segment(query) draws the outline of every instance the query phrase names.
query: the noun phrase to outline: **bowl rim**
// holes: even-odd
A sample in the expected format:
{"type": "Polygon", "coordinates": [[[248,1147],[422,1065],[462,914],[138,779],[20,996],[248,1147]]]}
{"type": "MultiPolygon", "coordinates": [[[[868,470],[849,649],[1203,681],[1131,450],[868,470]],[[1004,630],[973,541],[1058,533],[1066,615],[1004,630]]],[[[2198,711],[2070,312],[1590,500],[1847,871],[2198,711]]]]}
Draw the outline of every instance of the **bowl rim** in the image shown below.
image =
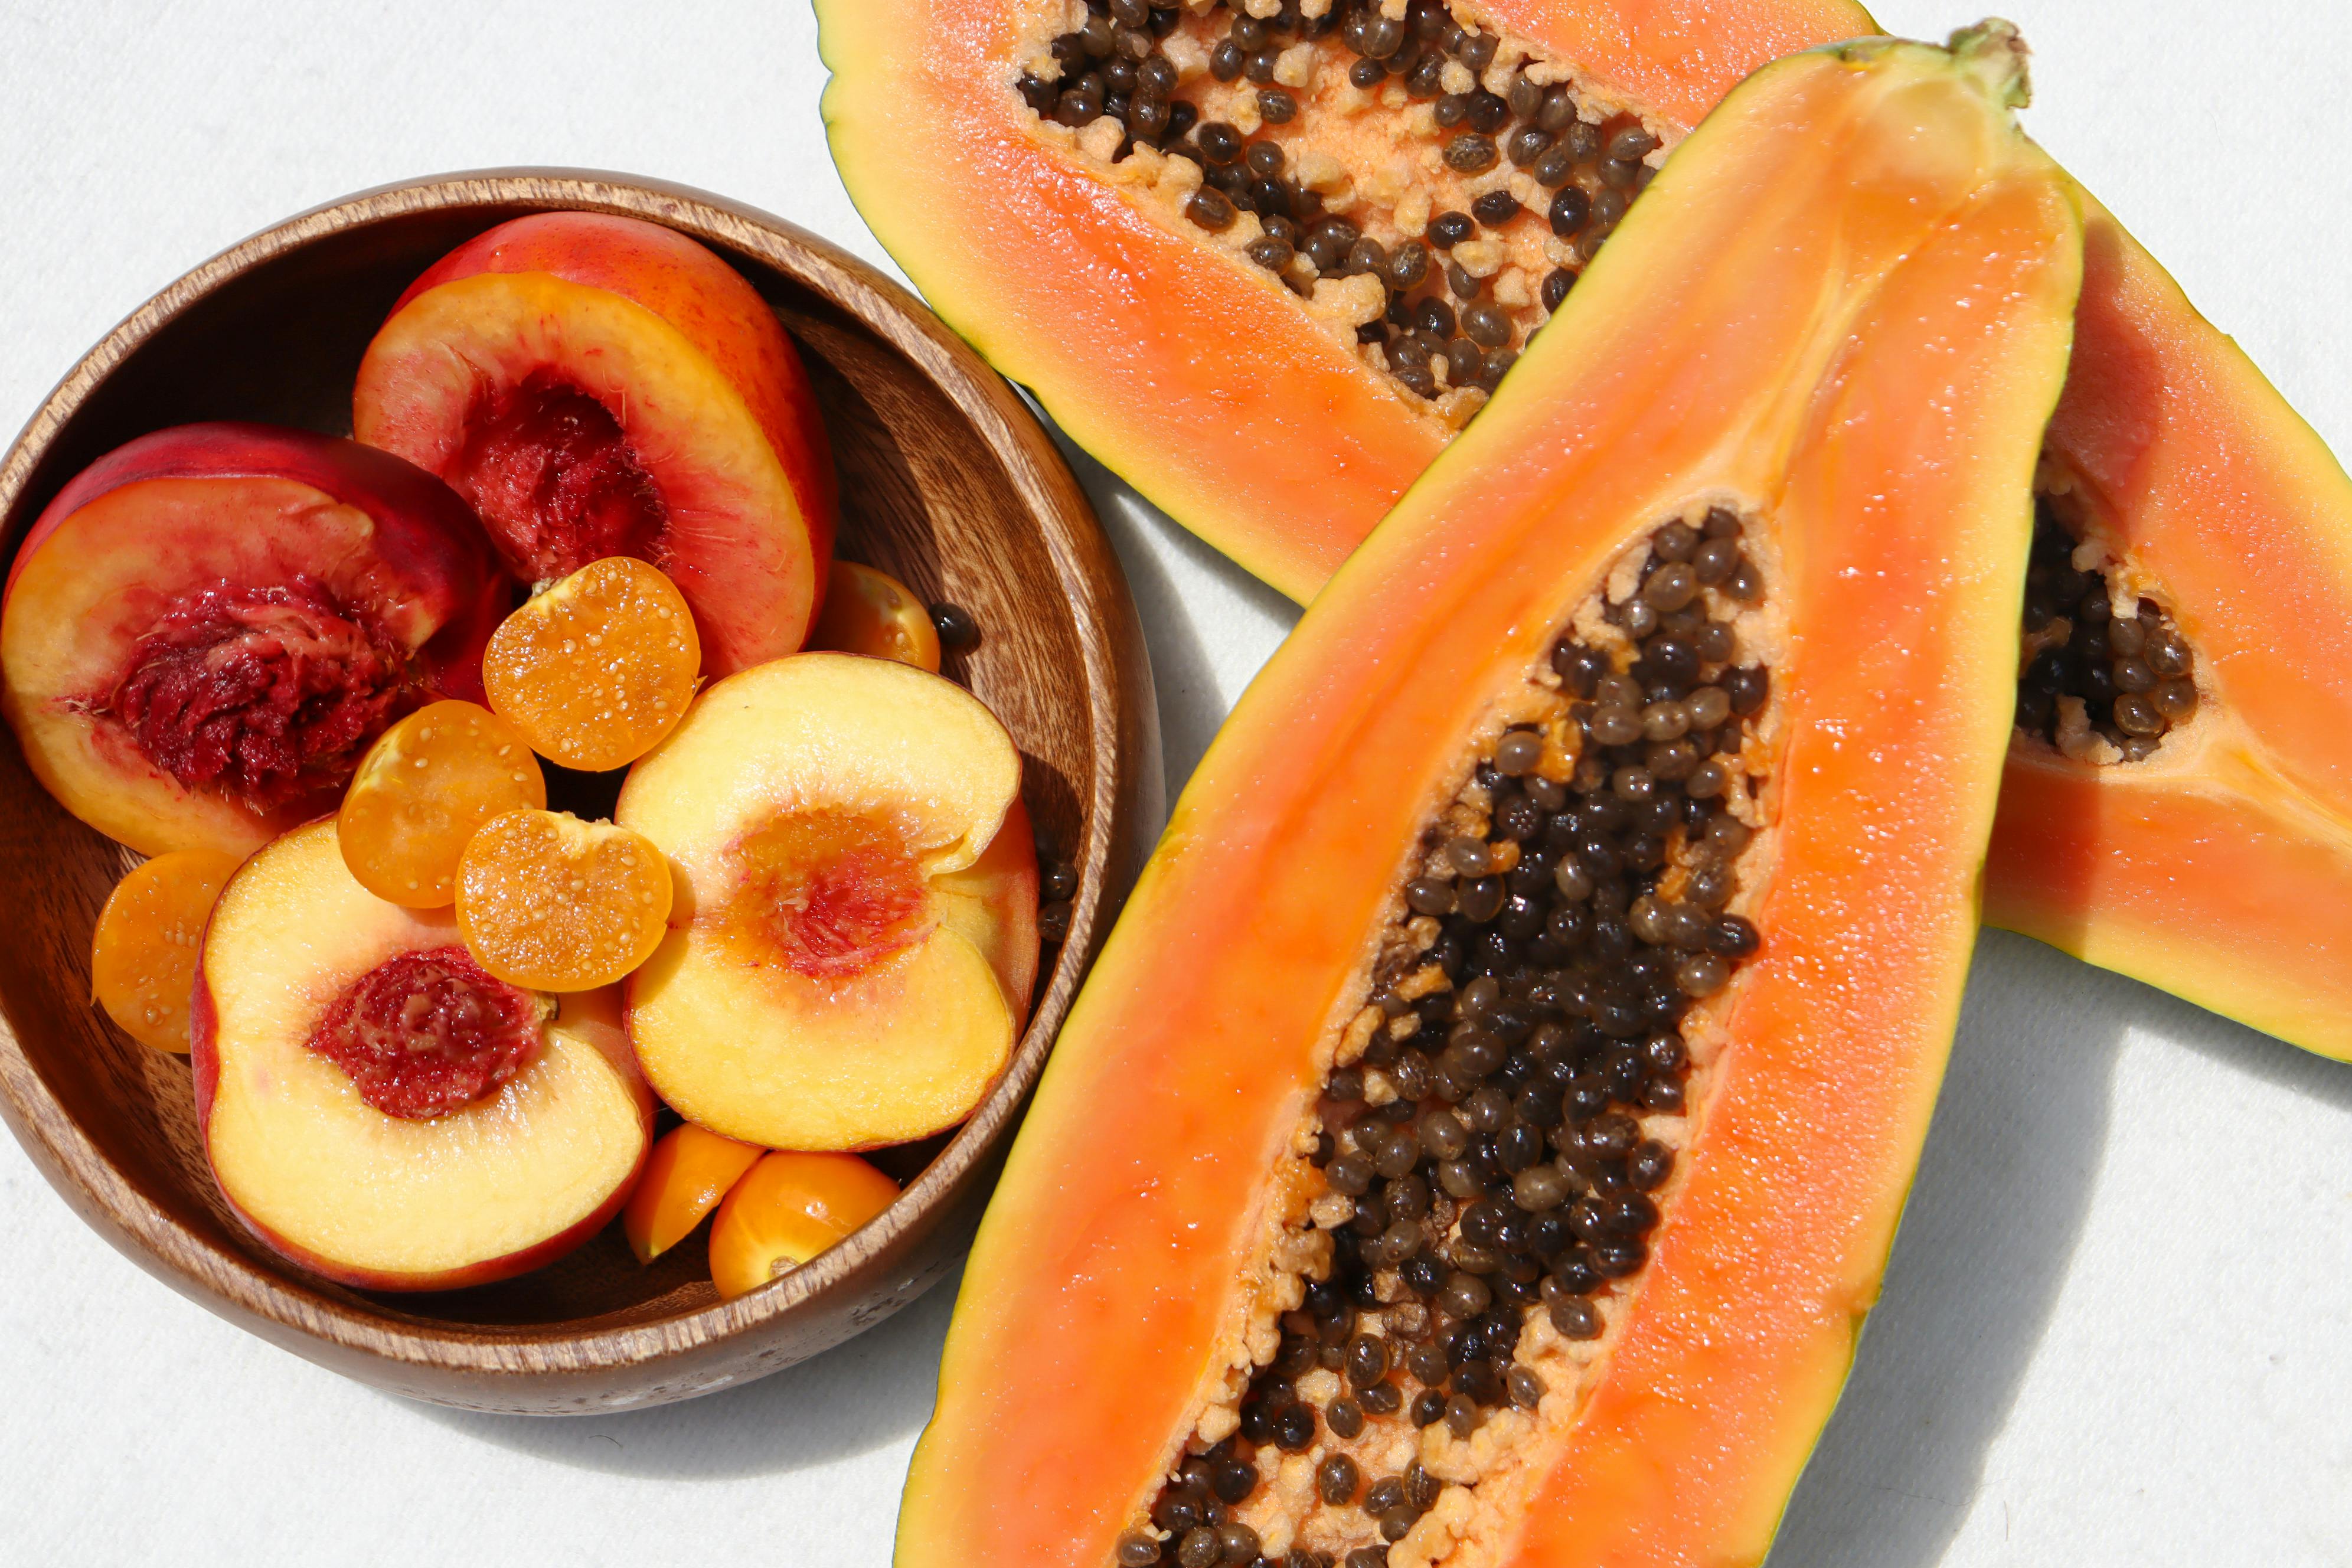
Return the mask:
{"type": "MultiPolygon", "coordinates": [[[[365,1298],[357,1304],[273,1273],[183,1226],[110,1162],[51,1091],[0,1016],[0,1116],[68,1204],[124,1253],[174,1289],[250,1329],[277,1324],[337,1350],[403,1364],[435,1376],[511,1380],[618,1371],[667,1360],[769,1328],[833,1289],[958,1197],[965,1178],[1003,1143],[1040,1072],[1121,891],[1139,870],[1159,772],[1157,721],[1141,630],[1117,558],[1058,450],[1019,394],[908,289],[850,252],[784,219],[701,189],[593,168],[503,167],[426,176],[358,191],[289,217],[215,255],[159,290],[91,347],[46,396],[0,460],[0,515],[16,507],[40,461],[73,416],[132,353],[193,306],[260,265],[344,231],[416,213],[490,205],[517,211],[582,210],[646,218],[768,266],[854,317],[943,389],[1001,458],[1025,509],[1035,518],[1080,626],[1109,633],[1078,637],[1096,767],[1080,792],[1088,820],[1070,928],[1004,1073],[967,1121],[880,1216],[816,1258],[759,1291],[674,1316],[633,1323],[568,1329],[434,1322],[365,1298]]],[[[887,1314],[859,1310],[853,1333],[887,1314]]]]}

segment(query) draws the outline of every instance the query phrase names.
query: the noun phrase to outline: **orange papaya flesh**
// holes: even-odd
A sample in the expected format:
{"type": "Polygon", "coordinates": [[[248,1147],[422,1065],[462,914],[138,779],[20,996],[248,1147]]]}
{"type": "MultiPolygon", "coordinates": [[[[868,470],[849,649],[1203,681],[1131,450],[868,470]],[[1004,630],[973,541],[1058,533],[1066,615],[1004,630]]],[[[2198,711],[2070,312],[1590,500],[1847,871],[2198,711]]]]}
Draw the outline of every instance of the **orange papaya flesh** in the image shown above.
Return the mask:
{"type": "MultiPolygon", "coordinates": [[[[1387,303],[1370,276],[1327,259],[1318,283],[1292,263],[1279,274],[1251,260],[1246,247],[1270,230],[1246,211],[1213,232],[1184,216],[1203,166],[1164,156],[1148,142],[1113,163],[1125,140],[1116,120],[1066,127],[1024,103],[1017,84],[1058,71],[1049,48],[1066,23],[1061,0],[821,0],[820,48],[833,73],[823,104],[836,163],[863,216],[936,309],[1010,376],[1030,387],[1070,435],[1188,527],[1293,597],[1307,599],[1481,403],[1492,379],[1448,372],[1433,399],[1407,391],[1353,328],[1387,303]]],[[[1547,222],[1555,192],[1493,144],[1490,167],[1465,174],[1445,163],[1441,149],[1477,122],[1435,123],[1445,84],[1355,89],[1342,20],[1362,0],[1338,0],[1320,21],[1276,32],[1271,43],[1313,58],[1225,83],[1209,62],[1240,7],[1188,7],[1151,47],[1151,59],[1181,75],[1171,97],[1281,153],[1297,231],[1328,211],[1387,249],[1419,241],[1433,212],[1467,213],[1478,195],[1517,192],[1516,214],[1478,226],[1477,242],[1503,247],[1508,260],[1476,260],[1478,302],[1508,317],[1509,333],[1489,350],[1511,354],[1543,319],[1542,278],[1585,264],[1573,241],[1597,241],[1607,226],[1598,216],[1563,238],[1547,222]],[[1288,93],[1297,116],[1273,124],[1257,109],[1261,90],[1288,93]]],[[[1481,12],[1456,8],[1470,37],[1496,45],[1483,79],[1499,89],[1522,73],[1564,89],[1591,133],[1649,126],[1652,148],[1675,139],[1742,75],[1791,49],[1869,31],[1866,16],[1841,0],[1580,0],[1574,5],[1511,0],[1481,12]]],[[[1467,306],[1445,278],[1445,251],[1397,299],[1467,306]]],[[[1603,184],[1598,153],[1580,159],[1563,182],[1601,204],[1631,195],[1603,184]]],[[[1164,139],[1197,150],[1197,134],[1164,139]]],[[[1533,125],[1522,115],[1493,134],[1533,125]]],[[[1443,54],[1417,36],[1408,48],[1443,54]]]]}
{"type": "Polygon", "coordinates": [[[2066,523],[2118,605],[2153,606],[2193,656],[2194,715],[2158,732],[2142,760],[2116,761],[2115,727],[2063,750],[2020,728],[1987,866],[1986,918],[2330,1057],[2352,1057],[2352,677],[2332,647],[2352,593],[2352,483],[2321,440],[2108,213],[2085,195],[2085,281],[2068,386],[2049,431],[2045,469],[2066,523]]]}
{"type": "MultiPolygon", "coordinates": [[[[932,301],[1098,457],[1183,524],[1294,598],[1308,598],[1478,404],[1471,393],[1438,411],[1382,372],[1397,344],[1355,346],[1234,251],[1262,226],[1247,213],[1202,255],[1203,232],[1147,182],[1150,158],[1132,155],[1116,170],[1035,117],[1018,96],[1022,56],[1045,25],[1023,6],[956,7],[895,0],[879,5],[820,5],[824,46],[836,74],[825,102],[837,157],[862,212],[932,301]]],[[[2312,431],[2104,209],[2078,191],[2086,209],[2088,266],[2075,367],[2050,437],[2051,483],[2065,490],[2055,523],[2105,552],[2094,574],[2199,650],[2210,636],[2217,646],[2136,735],[2114,722],[2111,692],[2080,668],[2032,678],[2031,636],[2020,695],[2019,791],[2033,795],[2035,770],[2079,768],[2085,789],[2124,781],[2111,767],[2137,768],[2189,703],[2242,707],[2261,765],[2229,781],[2191,766],[2205,823],[2219,794],[2234,797],[2246,862],[2263,864],[2279,816],[2352,820],[2341,750],[2352,724],[2311,721],[2346,710],[2342,680],[2305,632],[2341,618],[2352,486],[2312,431]],[[2089,699],[2061,752],[2058,696],[2089,699]]],[[[2116,833],[2135,804],[2102,816],[2095,805],[2066,823],[2023,823],[2019,807],[2003,814],[1988,869],[1987,918],[2177,993],[2208,1002],[2253,986],[2273,1002],[2237,1016],[2323,1054],[2352,1058],[2352,1026],[2334,1002],[2352,975],[2313,968],[2312,954],[2352,949],[2352,911],[2297,902],[2291,876],[2252,902],[2116,833]],[[2176,960],[2199,949],[2246,951],[2268,973],[2225,976],[2176,960]],[[2163,942],[2128,885],[2148,865],[2164,866],[2163,942]],[[2104,851],[2116,863],[2090,875],[2087,856],[2104,851]]],[[[1834,0],[1501,0],[1450,14],[1502,39],[1503,59],[1479,84],[1507,91],[1515,50],[1568,69],[1580,110],[1606,127],[1634,120],[1670,147],[1742,73],[1781,52],[1877,31],[1862,7],[1834,0]]],[[[1361,188],[1329,204],[1393,248],[1425,196],[1433,212],[1468,191],[1410,130],[1421,163],[1382,203],[1391,132],[1423,99],[1355,109],[1318,85],[1291,125],[1262,127],[1253,140],[1284,145],[1293,173],[1308,147],[1341,155],[1361,188]]],[[[1545,215],[1532,205],[1501,226],[1528,265],[1545,215]]],[[[1546,319],[1542,300],[1513,308],[1509,353],[1546,319]]],[[[1213,105],[1233,96],[1192,69],[1176,96],[1213,105]]],[[[1236,12],[1213,5],[1186,36],[1228,33],[1236,12]]],[[[1571,183],[1596,195],[1603,186],[1581,167],[1571,183]]]]}
{"type": "Polygon", "coordinates": [[[1318,599],[1213,743],[1067,1022],[973,1249],[900,1516],[898,1563],[1141,1564],[1317,1552],[1350,1566],[1758,1561],[1847,1369],[1925,1133],[1973,941],[1975,882],[2007,741],[2036,449],[2061,385],[2080,269],[2079,219],[2053,165],[2016,132],[2004,107],[2020,79],[2013,33],[1988,26],[1945,50],[1882,42],[1781,61],[1743,86],[1663,174],[1503,394],[1318,599]],[[1735,731],[1737,786],[1703,794],[1646,730],[1711,692],[1752,710],[1735,731]],[[1530,931],[1504,893],[1563,909],[1580,877],[1590,928],[1530,931]],[[1723,539],[1704,587],[1676,573],[1723,539]],[[1692,977],[1707,952],[1740,962],[1692,977]]]}

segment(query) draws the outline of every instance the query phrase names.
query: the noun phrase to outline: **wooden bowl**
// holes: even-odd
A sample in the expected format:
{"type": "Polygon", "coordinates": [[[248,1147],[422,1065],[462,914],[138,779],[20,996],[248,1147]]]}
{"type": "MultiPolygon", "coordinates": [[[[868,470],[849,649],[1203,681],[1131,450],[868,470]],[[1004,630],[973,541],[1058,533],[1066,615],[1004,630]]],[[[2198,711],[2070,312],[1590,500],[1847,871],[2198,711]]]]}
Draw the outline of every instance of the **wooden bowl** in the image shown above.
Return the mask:
{"type": "Polygon", "coordinates": [[[139,1047],[89,1004],[89,951],[95,912],[131,858],[58,807],[29,773],[12,735],[0,742],[0,900],[16,911],[0,949],[0,1111],[48,1179],[82,1216],[149,1272],[224,1317],[337,1372],[415,1397],[485,1411],[569,1414],[652,1405],[719,1389],[820,1352],[906,1305],[949,1271],[965,1246],[1024,1104],[1087,965],[1147,852],[1160,764],[1146,653],[1120,570],[1076,483],[1014,391],[905,290],[838,248],[778,219],[684,188],[586,173],[509,171],[435,179],[372,191],[285,221],[197,268],[155,296],[86,355],[37,413],[0,465],[0,559],[10,557],[45,502],[93,458],[145,431],[190,420],[247,417],[348,434],[352,382],[362,350],[404,287],[446,250],[499,222],[537,210],[572,208],[634,215],[687,232],[730,260],[774,308],[800,346],[824,408],[843,483],[841,551],[973,613],[983,637],[948,667],[1006,721],[1026,759],[1024,795],[1045,853],[1077,865],[1082,879],[1067,942],[1045,952],[1034,1013],[1006,1077],[958,1132],[877,1157],[907,1186],[887,1213],[803,1268],[731,1303],[716,1299],[700,1236],[643,1268],[613,1227],[563,1261],[510,1282],[430,1297],[360,1293],[310,1277],[253,1240],[219,1197],[197,1138],[187,1060],[139,1047]]]}

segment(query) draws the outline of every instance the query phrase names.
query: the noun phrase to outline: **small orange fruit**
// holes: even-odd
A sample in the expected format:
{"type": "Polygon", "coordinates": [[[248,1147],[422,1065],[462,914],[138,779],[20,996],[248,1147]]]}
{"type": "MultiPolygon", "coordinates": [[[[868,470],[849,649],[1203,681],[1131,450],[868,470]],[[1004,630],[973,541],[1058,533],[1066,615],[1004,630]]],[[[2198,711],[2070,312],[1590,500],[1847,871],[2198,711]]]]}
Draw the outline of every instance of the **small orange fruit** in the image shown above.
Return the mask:
{"type": "Polygon", "coordinates": [[[622,767],[647,752],[678,721],[692,697],[701,661],[698,639],[686,599],[667,575],[644,561],[616,556],[594,561],[554,584],[508,616],[490,639],[483,662],[483,677],[492,708],[514,723],[539,753],[566,767],[589,772],[622,767]]]}
{"type": "Polygon", "coordinates": [[[623,1214],[624,1230],[632,1250],[646,1264],[689,1235],[765,1152],[756,1146],[729,1139],[689,1122],[672,1130],[655,1144],[644,1173],[623,1214]]]}
{"type": "Polygon", "coordinates": [[[94,931],[91,963],[92,996],[116,1023],[143,1045],[171,1053],[189,1051],[189,1008],[204,930],[221,889],[241,863],[239,857],[208,848],[170,852],[143,862],[121,879],[101,910],[94,931]]]}
{"type": "Polygon", "coordinates": [[[729,1192],[714,1223],[709,1250],[712,1278],[722,1300],[740,1296],[804,1264],[883,1212],[898,1194],[897,1183],[864,1160],[845,1153],[781,1152],[765,1154],[729,1192]]]}
{"type": "Polygon", "coordinates": [[[464,847],[482,824],[509,811],[546,805],[546,782],[529,742],[514,726],[478,704],[446,700],[427,705],[393,725],[370,747],[354,775],[337,816],[337,835],[343,859],[355,879],[378,897],[404,907],[446,907],[456,897],[455,880],[464,847]]]}
{"type": "Polygon", "coordinates": [[[877,569],[838,559],[832,563],[825,600],[806,642],[808,649],[852,653],[888,658],[937,673],[941,666],[940,640],[927,606],[899,581],[877,569]]]}
{"type": "Polygon", "coordinates": [[[478,830],[463,853],[457,879],[457,923],[464,942],[485,970],[515,985],[549,992],[578,992],[615,983],[646,961],[664,934],[672,899],[671,873],[663,855],[640,834],[605,823],[587,823],[570,814],[531,809],[506,813],[478,830]]]}

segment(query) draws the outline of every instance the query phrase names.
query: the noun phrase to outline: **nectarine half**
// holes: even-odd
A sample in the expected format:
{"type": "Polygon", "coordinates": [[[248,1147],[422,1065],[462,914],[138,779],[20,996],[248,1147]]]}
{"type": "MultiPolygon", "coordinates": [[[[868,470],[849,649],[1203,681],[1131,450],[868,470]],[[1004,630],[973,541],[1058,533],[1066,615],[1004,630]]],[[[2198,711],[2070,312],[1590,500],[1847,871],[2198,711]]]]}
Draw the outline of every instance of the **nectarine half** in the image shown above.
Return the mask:
{"type": "Polygon", "coordinates": [[[709,672],[725,674],[799,648],[822,592],[835,530],[835,479],[806,374],[776,316],[748,282],[710,250],[676,232],[635,218],[560,211],[514,219],[467,242],[436,264],[405,292],[365,353],[354,391],[353,426],[360,439],[398,453],[445,478],[477,508],[515,576],[544,586],[604,556],[635,555],[668,573],[693,609],[709,672]]]}
{"type": "Polygon", "coordinates": [[[292,830],[249,859],[223,890],[205,936],[194,992],[193,1041],[197,1107],[205,1151],[224,1196],[264,1243],[316,1272],[357,1287],[393,1290],[440,1289],[508,1277],[547,1262],[595,1233],[625,1203],[650,1145],[652,1099],[631,1064],[613,991],[551,998],[496,981],[468,958],[446,911],[407,909],[371,895],[346,868],[331,819],[292,830]]]}
{"type": "Polygon", "coordinates": [[[170,428],[130,442],[81,472],[45,509],[14,559],[0,615],[0,702],[37,776],[69,812],[144,854],[205,847],[241,856],[333,804],[369,743],[396,717],[435,696],[480,698],[479,657],[510,592],[466,504],[436,479],[383,451],[310,433],[241,423],[170,428]]]}
{"type": "MultiPolygon", "coordinates": [[[[1017,801],[1022,763],[1006,731],[979,700],[948,680],[903,664],[850,655],[814,652],[765,664],[712,685],[666,740],[630,771],[615,819],[645,835],[667,856],[678,886],[667,937],[627,984],[629,1033],[642,1067],[664,1098],[690,1121],[744,1142],[796,1150],[854,1150],[922,1138],[968,1115],[1006,1065],[1034,963],[1034,872],[998,865],[971,877],[1017,801]]],[[[1007,848],[1019,860],[1026,832],[1007,848]]]]}

